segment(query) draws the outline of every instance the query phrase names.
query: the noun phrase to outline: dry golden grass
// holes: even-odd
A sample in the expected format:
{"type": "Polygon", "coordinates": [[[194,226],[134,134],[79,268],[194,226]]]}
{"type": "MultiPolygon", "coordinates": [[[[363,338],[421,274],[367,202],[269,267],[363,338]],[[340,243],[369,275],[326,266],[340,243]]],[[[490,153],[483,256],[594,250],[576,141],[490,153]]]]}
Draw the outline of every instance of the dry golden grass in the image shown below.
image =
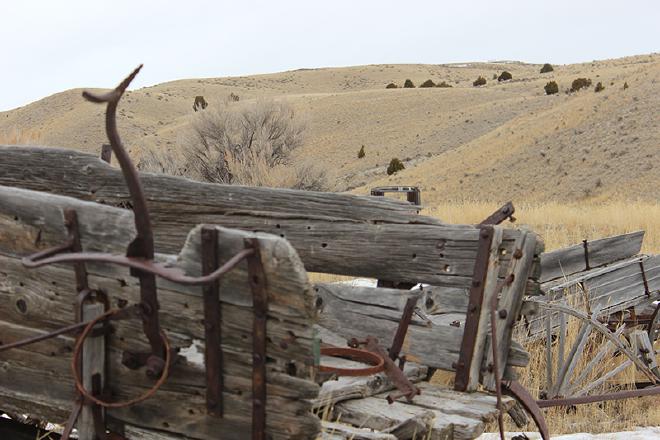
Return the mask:
{"type": "MultiPolygon", "coordinates": [[[[546,251],[578,243],[583,239],[593,239],[640,230],[646,230],[642,251],[649,254],[660,253],[660,203],[640,202],[615,202],[599,204],[560,204],[555,202],[530,204],[516,204],[517,224],[528,226],[542,236],[546,244],[546,251]]],[[[544,410],[547,422],[554,434],[584,432],[592,433],[618,431],[641,426],[660,426],[660,408],[657,404],[657,398],[645,398],[580,405],[569,411],[565,408],[555,408],[544,410]]],[[[426,209],[424,214],[435,216],[449,223],[476,223],[485,218],[498,207],[493,204],[478,202],[442,203],[426,209]]],[[[521,374],[521,382],[530,390],[544,389],[546,381],[546,355],[544,343],[535,342],[526,346],[532,357],[525,374],[521,374]]],[[[602,340],[593,334],[577,367],[578,372],[601,346],[602,340]]],[[[623,359],[619,357],[606,359],[591,374],[592,380],[615,368],[623,359]]],[[[631,366],[609,381],[608,385],[617,384],[629,384],[635,381],[635,370],[631,366]]],[[[566,352],[570,348],[578,333],[578,323],[569,319],[566,352]]],[[[439,374],[433,380],[450,384],[453,374],[439,374]]],[[[519,429],[509,422],[506,429],[514,431],[519,429]]],[[[496,431],[496,425],[491,425],[489,430],[496,431]]],[[[534,430],[533,424],[525,429],[534,430]]],[[[557,346],[553,358],[557,359],[557,346]]],[[[558,366],[554,365],[554,375],[558,366]]]]}
{"type": "Polygon", "coordinates": [[[42,144],[42,140],[43,138],[40,132],[28,129],[24,130],[17,129],[14,127],[5,131],[0,131],[0,144],[15,145],[33,145],[42,144]]]}
{"type": "MultiPolygon", "coordinates": [[[[517,224],[528,226],[544,239],[547,251],[578,243],[585,239],[589,240],[641,230],[646,230],[642,252],[653,254],[660,253],[660,202],[628,202],[615,201],[610,203],[594,204],[562,204],[557,202],[526,204],[515,203],[517,224]]],[[[497,204],[480,202],[458,202],[438,204],[424,210],[423,214],[437,217],[448,223],[478,223],[498,208],[497,204]]]]}

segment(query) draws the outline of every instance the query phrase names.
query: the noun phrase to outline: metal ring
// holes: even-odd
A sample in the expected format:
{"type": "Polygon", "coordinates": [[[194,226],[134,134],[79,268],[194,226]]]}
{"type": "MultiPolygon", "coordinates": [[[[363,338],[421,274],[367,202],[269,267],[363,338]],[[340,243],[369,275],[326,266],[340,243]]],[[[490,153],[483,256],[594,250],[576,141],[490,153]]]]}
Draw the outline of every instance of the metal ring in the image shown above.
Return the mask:
{"type": "Polygon", "coordinates": [[[330,347],[321,347],[321,355],[331,356],[350,359],[359,362],[370,364],[370,367],[362,368],[340,368],[320,365],[318,369],[322,372],[334,373],[340,376],[366,376],[376,374],[384,370],[384,361],[378,354],[368,351],[354,348],[330,347]]]}
{"type": "Polygon", "coordinates": [[[160,330],[160,336],[164,346],[165,354],[165,363],[163,371],[160,377],[153,387],[143,394],[133,399],[123,402],[107,402],[99,399],[90,394],[84,387],[82,383],[79,367],[79,360],[83,343],[95,325],[102,320],[107,319],[123,310],[121,309],[113,309],[91,320],[76,341],[73,357],[71,365],[73,373],[76,389],[88,400],[100,406],[108,408],[118,408],[130,406],[143,401],[150,397],[161,387],[168,377],[171,358],[171,354],[169,341],[164,332],[160,330]]]}

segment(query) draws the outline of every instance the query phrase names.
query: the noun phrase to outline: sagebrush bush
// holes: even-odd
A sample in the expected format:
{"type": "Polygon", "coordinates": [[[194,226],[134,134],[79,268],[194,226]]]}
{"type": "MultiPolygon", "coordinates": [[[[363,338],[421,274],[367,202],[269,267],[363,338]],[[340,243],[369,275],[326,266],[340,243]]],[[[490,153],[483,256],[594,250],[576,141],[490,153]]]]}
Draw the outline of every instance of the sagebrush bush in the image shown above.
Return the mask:
{"type": "Polygon", "coordinates": [[[405,168],[404,164],[397,158],[393,158],[390,162],[387,168],[387,173],[388,175],[392,175],[399,171],[404,170],[405,168]]]}
{"type": "Polygon", "coordinates": [[[544,87],[544,88],[546,95],[548,95],[557,94],[559,91],[558,84],[554,81],[549,81],[544,87]]]}
{"type": "Polygon", "coordinates": [[[443,88],[452,88],[453,86],[449,84],[445,81],[439,82],[441,83],[436,84],[436,87],[443,88]]]}
{"type": "Polygon", "coordinates": [[[233,102],[238,102],[240,99],[239,95],[233,93],[233,92],[229,95],[228,99],[233,102]]]}
{"type": "Polygon", "coordinates": [[[627,82],[624,82],[623,89],[624,90],[628,89],[629,87],[627,82]]]}
{"type": "Polygon", "coordinates": [[[357,155],[358,159],[364,158],[366,156],[365,149],[364,145],[362,145],[357,155]]]}
{"type": "Polygon", "coordinates": [[[387,83],[386,89],[395,89],[399,87],[394,83],[389,83],[388,85],[387,83]]]}
{"type": "Polygon", "coordinates": [[[410,79],[406,79],[404,83],[404,88],[415,88],[414,84],[413,83],[410,79]]]}
{"type": "Polygon", "coordinates": [[[292,166],[292,153],[302,145],[305,126],[289,104],[282,101],[260,101],[249,103],[239,103],[230,98],[218,106],[192,114],[188,124],[180,134],[177,148],[170,150],[145,150],[138,168],[148,171],[188,177],[199,181],[216,183],[280,187],[314,190],[324,190],[327,186],[327,172],[321,165],[305,163],[292,166]]]}
{"type": "Polygon", "coordinates": [[[548,63],[545,63],[542,67],[540,71],[541,74],[550,72],[554,71],[554,69],[552,65],[548,63]]]}
{"type": "Polygon", "coordinates": [[[593,90],[597,93],[603,91],[605,88],[602,83],[603,82],[598,82],[595,87],[595,90],[593,90]]]}
{"type": "Polygon", "coordinates": [[[434,82],[430,79],[428,79],[419,86],[421,88],[431,88],[436,86],[434,82]]]}
{"type": "Polygon", "coordinates": [[[207,108],[208,104],[203,96],[199,95],[195,97],[195,98],[193,106],[193,110],[196,112],[207,108]]]}
{"type": "Polygon", "coordinates": [[[572,83],[570,91],[572,92],[576,92],[584,88],[586,88],[590,87],[592,83],[591,79],[585,78],[576,78],[572,83]]]}
{"type": "Polygon", "coordinates": [[[473,87],[474,85],[475,87],[484,85],[488,82],[487,81],[483,76],[479,76],[473,83],[473,87]]]}
{"type": "Polygon", "coordinates": [[[503,71],[497,79],[499,83],[500,82],[510,80],[512,79],[512,75],[511,73],[507,71],[503,71]]]}

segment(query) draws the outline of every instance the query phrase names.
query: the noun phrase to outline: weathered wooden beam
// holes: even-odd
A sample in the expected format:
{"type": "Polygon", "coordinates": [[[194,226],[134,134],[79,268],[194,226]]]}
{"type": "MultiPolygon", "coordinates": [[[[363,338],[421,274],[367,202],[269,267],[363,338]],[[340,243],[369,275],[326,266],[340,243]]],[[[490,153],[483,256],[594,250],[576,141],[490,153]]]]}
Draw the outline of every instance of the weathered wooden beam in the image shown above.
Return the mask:
{"type": "Polygon", "coordinates": [[[496,381],[502,380],[508,357],[514,325],[520,315],[527,279],[532,266],[536,244],[536,235],[530,232],[522,233],[514,247],[514,257],[509,266],[497,305],[497,314],[496,333],[498,353],[497,361],[499,366],[499,377],[495,377],[493,367],[494,359],[492,347],[492,338],[487,345],[485,356],[485,367],[482,382],[487,389],[492,391],[496,390],[496,381]]]}
{"type": "MultiPolygon", "coordinates": [[[[420,295],[421,291],[412,291],[408,292],[395,289],[379,288],[355,287],[345,284],[316,284],[315,289],[321,301],[319,320],[319,324],[346,339],[354,338],[363,339],[369,335],[377,337],[382,345],[388,347],[396,331],[408,295],[420,295]]],[[[465,314],[450,313],[443,315],[433,315],[430,323],[414,316],[401,352],[410,360],[431,367],[454,371],[459,352],[464,330],[465,314]]],[[[511,347],[512,363],[522,363],[518,347],[511,347]]]]}
{"type": "MultiPolygon", "coordinates": [[[[230,228],[271,233],[289,239],[309,271],[371,277],[452,286],[467,286],[472,272],[478,231],[473,226],[445,225],[433,218],[416,215],[407,204],[376,198],[339,194],[207,184],[169,176],[144,174],[143,181],[154,226],[157,252],[178,253],[191,227],[202,223],[219,224],[230,228]]],[[[68,150],[15,147],[0,147],[0,185],[9,185],[69,196],[121,207],[130,207],[130,202],[120,171],[93,156],[68,150]]],[[[505,232],[504,249],[509,251],[519,232],[512,230],[505,232]]]]}
{"type": "Polygon", "coordinates": [[[541,255],[541,282],[545,282],[615,262],[639,254],[644,236],[644,230],[630,233],[586,242],[586,250],[584,244],[578,244],[550,252],[545,253],[541,255]]]}

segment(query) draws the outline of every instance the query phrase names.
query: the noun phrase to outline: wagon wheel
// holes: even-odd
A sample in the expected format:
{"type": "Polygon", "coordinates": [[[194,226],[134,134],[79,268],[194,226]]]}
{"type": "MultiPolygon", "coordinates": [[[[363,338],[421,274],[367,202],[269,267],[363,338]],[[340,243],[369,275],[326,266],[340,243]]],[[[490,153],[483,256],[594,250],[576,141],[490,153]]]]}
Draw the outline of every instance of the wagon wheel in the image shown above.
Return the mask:
{"type": "Polygon", "coordinates": [[[596,319],[597,311],[591,315],[564,304],[533,301],[546,311],[545,325],[546,329],[546,381],[540,396],[549,399],[564,397],[577,397],[600,393],[611,384],[617,376],[632,366],[650,381],[656,383],[660,377],[660,370],[655,363],[655,353],[652,346],[649,351],[648,332],[638,329],[630,329],[623,323],[612,331],[596,319]],[[578,331],[567,331],[576,327],[578,331]]]}

